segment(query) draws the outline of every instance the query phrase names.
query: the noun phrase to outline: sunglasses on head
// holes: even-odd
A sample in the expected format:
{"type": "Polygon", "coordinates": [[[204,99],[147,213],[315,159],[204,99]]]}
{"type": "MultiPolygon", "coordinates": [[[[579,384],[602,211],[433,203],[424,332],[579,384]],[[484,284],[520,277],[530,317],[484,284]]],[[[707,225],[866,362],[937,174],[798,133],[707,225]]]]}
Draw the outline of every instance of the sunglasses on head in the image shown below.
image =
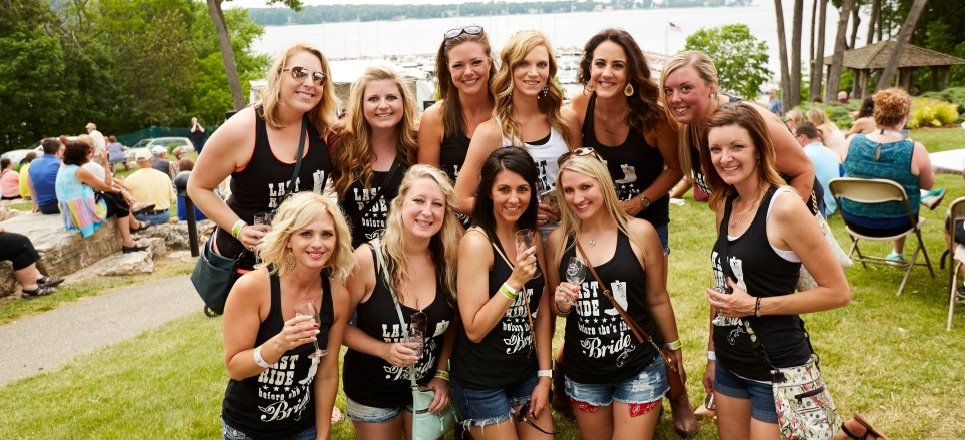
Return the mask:
{"type": "Polygon", "coordinates": [[[564,153],[560,155],[557,162],[558,166],[562,166],[566,161],[573,157],[591,155],[602,161],[602,159],[596,152],[594,148],[590,147],[582,147],[575,150],[564,153]]]}
{"type": "Polygon", "coordinates": [[[477,35],[483,33],[483,27],[476,25],[472,25],[461,28],[457,28],[448,30],[444,34],[445,39],[450,39],[455,38],[459,36],[464,33],[470,35],[477,35]]]}
{"type": "Polygon", "coordinates": [[[318,71],[310,71],[308,68],[297,66],[289,68],[282,69],[284,71],[290,71],[293,79],[300,80],[311,74],[313,82],[318,85],[322,85],[324,82],[326,77],[324,72],[318,71]]]}
{"type": "Polygon", "coordinates": [[[520,407],[515,416],[515,421],[518,423],[522,423],[524,422],[541,432],[548,435],[556,435],[560,433],[553,431],[547,431],[535,424],[533,421],[528,418],[527,414],[529,410],[529,401],[520,407]]]}

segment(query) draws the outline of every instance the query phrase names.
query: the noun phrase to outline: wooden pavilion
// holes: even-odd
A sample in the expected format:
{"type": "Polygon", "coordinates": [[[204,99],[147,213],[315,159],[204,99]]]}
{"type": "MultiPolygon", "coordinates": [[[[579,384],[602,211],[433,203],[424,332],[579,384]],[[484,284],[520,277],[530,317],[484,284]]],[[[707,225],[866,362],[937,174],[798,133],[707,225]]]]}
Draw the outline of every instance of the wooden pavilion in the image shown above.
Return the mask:
{"type": "MultiPolygon", "coordinates": [[[[898,63],[897,85],[910,91],[910,84],[913,71],[917,68],[931,68],[931,78],[928,90],[939,90],[947,87],[950,76],[950,68],[954,65],[965,65],[965,60],[949,55],[909,44],[906,44],[898,63]],[[937,85],[941,75],[941,88],[937,85]]],[[[896,45],[896,41],[883,41],[855,49],[844,51],[843,67],[849,68],[853,71],[855,79],[851,94],[852,99],[863,98],[873,92],[868,90],[869,79],[874,72],[879,75],[885,68],[896,45]]],[[[826,66],[830,66],[832,57],[827,55],[822,62],[826,66]]]]}

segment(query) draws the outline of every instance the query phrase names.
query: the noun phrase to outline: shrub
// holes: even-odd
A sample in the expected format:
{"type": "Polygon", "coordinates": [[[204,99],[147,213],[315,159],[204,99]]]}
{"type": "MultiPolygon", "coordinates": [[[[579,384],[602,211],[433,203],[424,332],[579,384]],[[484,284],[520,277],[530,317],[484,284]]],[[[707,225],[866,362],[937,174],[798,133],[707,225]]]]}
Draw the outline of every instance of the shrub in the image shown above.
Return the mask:
{"type": "Polygon", "coordinates": [[[957,121],[959,116],[958,105],[934,99],[920,97],[913,99],[911,113],[907,126],[912,129],[929,126],[938,127],[953,124],[957,121]]]}
{"type": "Polygon", "coordinates": [[[965,87],[951,87],[940,91],[927,92],[922,95],[924,97],[936,99],[952,103],[957,105],[957,110],[960,114],[965,112],[965,87]]]}

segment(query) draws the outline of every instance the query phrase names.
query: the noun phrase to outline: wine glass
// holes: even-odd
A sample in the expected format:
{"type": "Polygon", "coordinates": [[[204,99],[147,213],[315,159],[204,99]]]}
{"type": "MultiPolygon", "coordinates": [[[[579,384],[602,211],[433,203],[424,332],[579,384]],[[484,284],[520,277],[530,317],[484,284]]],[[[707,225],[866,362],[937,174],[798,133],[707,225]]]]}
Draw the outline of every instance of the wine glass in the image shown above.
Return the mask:
{"type": "Polygon", "coordinates": [[[413,349],[415,355],[418,359],[422,358],[424,347],[425,335],[427,324],[427,317],[423,311],[417,311],[410,316],[410,329],[405,341],[409,347],[413,349]]]}
{"type": "MultiPolygon", "coordinates": [[[[517,255],[520,255],[536,245],[535,236],[535,231],[528,229],[524,229],[516,232],[515,235],[515,240],[517,255]]],[[[536,270],[531,279],[536,279],[541,276],[541,272],[537,262],[536,270]]]]}
{"type": "MultiPolygon", "coordinates": [[[[296,316],[310,316],[313,322],[317,324],[319,323],[318,313],[315,306],[311,301],[306,303],[302,303],[295,306],[295,312],[296,316]]],[[[313,338],[313,342],[315,349],[313,353],[309,355],[309,358],[318,358],[327,355],[328,351],[320,349],[318,343],[317,338],[313,338]]]]}
{"type": "MultiPolygon", "coordinates": [[[[586,267],[582,261],[578,256],[571,256],[568,262],[565,273],[567,281],[578,286],[582,289],[582,284],[585,279],[586,273],[586,267]]],[[[572,306],[577,305],[577,300],[567,299],[566,303],[572,306]]]]}

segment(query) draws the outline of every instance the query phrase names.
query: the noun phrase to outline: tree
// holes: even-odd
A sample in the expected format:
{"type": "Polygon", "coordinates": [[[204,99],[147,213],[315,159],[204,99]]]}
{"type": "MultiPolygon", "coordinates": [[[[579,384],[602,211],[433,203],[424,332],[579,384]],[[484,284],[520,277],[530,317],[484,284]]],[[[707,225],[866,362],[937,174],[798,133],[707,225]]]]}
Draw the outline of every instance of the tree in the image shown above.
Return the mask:
{"type": "MultiPolygon", "coordinates": [[[[238,75],[235,55],[232,49],[229,33],[222,8],[222,4],[224,0],[207,0],[208,11],[214,25],[218,37],[222,59],[235,111],[245,107],[245,100],[238,75]]],[[[301,0],[267,0],[267,5],[272,5],[277,3],[281,3],[295,10],[300,10],[302,6],[301,0]]]]}
{"type": "Polygon", "coordinates": [[[881,90],[890,87],[897,68],[898,61],[905,47],[908,43],[915,28],[918,20],[925,6],[927,0],[914,0],[911,8],[899,32],[897,41],[886,66],[878,82],[877,90],[881,90]]]}
{"type": "Polygon", "coordinates": [[[843,0],[840,12],[835,43],[835,47],[832,59],[832,63],[829,69],[827,85],[824,96],[824,102],[835,102],[836,96],[839,86],[844,53],[846,47],[847,31],[847,27],[854,1],[855,0],[843,0]]]}
{"type": "Polygon", "coordinates": [[[774,0],[775,6],[775,12],[777,23],[777,28],[779,51],[779,57],[781,73],[781,80],[782,102],[788,108],[793,108],[790,104],[791,88],[791,79],[789,71],[784,15],[782,1],[780,0],[774,0]]]}
{"type": "Polygon", "coordinates": [[[784,101],[784,107],[787,109],[797,106],[800,100],[802,75],[801,62],[801,45],[803,22],[803,0],[794,0],[794,9],[792,17],[791,59],[790,78],[790,98],[784,101]]]}
{"type": "Polygon", "coordinates": [[[749,27],[743,24],[733,24],[709,29],[702,28],[687,37],[685,46],[686,50],[702,50],[715,62],[720,80],[719,86],[724,90],[735,92],[744,97],[756,97],[759,93],[760,85],[773,75],[767,66],[769,60],[766,44],[752,36],[749,27]]]}
{"type": "Polygon", "coordinates": [[[819,3],[819,17],[817,22],[818,28],[816,35],[817,43],[814,45],[815,49],[811,65],[810,80],[809,88],[811,96],[821,96],[821,91],[823,79],[824,67],[825,28],[828,0],[815,0],[815,3],[819,3]]]}

